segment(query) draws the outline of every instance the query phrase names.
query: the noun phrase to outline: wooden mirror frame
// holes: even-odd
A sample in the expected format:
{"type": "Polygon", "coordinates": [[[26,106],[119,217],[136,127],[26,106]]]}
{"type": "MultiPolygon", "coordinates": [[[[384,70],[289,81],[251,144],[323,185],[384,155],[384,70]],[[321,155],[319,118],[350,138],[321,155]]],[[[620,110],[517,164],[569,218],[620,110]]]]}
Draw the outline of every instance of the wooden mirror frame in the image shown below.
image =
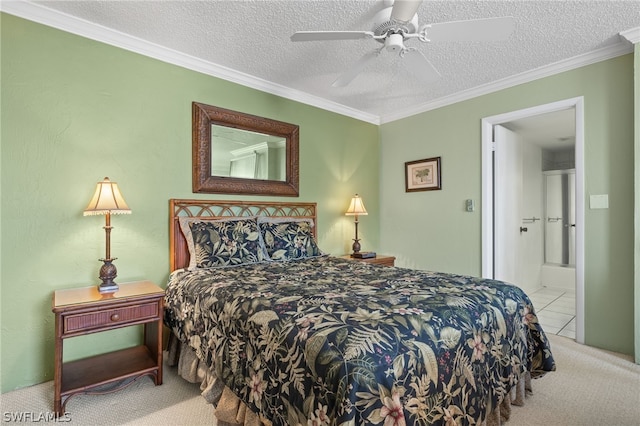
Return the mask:
{"type": "Polygon", "coordinates": [[[202,193],[242,194],[297,197],[299,193],[299,126],[274,120],[256,116],[199,103],[193,101],[192,108],[192,192],[202,193]],[[211,176],[211,125],[217,125],[282,137],[286,140],[286,177],[284,181],[252,179],[231,177],[211,176]]]}

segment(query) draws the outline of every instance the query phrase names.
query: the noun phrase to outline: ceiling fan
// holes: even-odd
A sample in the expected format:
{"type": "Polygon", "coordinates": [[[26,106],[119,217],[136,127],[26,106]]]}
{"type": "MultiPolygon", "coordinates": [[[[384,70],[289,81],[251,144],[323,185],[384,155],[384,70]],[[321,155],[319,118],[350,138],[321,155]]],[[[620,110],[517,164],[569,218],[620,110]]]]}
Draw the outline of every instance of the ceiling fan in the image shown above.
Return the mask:
{"type": "Polygon", "coordinates": [[[373,39],[382,44],[382,46],[366,54],[348,70],[341,75],[333,82],[332,87],[345,87],[372,62],[384,50],[398,54],[407,65],[409,70],[416,74],[427,82],[431,82],[439,78],[440,74],[427,58],[416,47],[407,47],[404,43],[416,39],[423,43],[445,41],[499,41],[507,38],[514,29],[515,23],[513,17],[504,17],[447,22],[423,25],[419,27],[417,11],[423,0],[385,0],[383,9],[373,17],[373,29],[369,31],[298,31],[291,36],[291,40],[295,42],[340,40],[373,39]]]}

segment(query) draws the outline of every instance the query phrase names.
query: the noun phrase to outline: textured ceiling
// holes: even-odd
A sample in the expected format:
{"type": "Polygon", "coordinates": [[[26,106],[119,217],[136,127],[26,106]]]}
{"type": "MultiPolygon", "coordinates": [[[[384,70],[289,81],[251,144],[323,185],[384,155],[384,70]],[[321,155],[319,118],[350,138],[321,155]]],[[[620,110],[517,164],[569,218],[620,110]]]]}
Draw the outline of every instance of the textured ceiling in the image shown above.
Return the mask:
{"type": "Polygon", "coordinates": [[[190,56],[241,77],[252,84],[298,100],[308,98],[312,104],[340,108],[383,122],[411,114],[488,87],[494,87],[502,81],[518,81],[516,77],[576,57],[601,57],[593,53],[613,51],[615,56],[631,49],[631,44],[619,36],[620,32],[640,27],[640,1],[424,1],[418,11],[420,24],[493,17],[513,16],[516,23],[515,30],[505,42],[453,42],[427,43],[411,40],[406,43],[419,49],[441,73],[442,78],[428,85],[409,72],[399,58],[385,52],[347,87],[336,88],[331,85],[334,80],[366,53],[380,46],[375,40],[291,42],[290,35],[299,30],[371,30],[372,16],[383,7],[382,1],[345,0],[339,1],[268,1],[264,0],[220,1],[48,1],[31,2],[34,6],[52,9],[190,56]]]}
{"type": "Polygon", "coordinates": [[[554,112],[539,114],[502,124],[505,127],[517,133],[524,141],[537,145],[543,149],[551,151],[562,150],[574,147],[576,135],[575,130],[576,121],[574,108],[554,112]]]}

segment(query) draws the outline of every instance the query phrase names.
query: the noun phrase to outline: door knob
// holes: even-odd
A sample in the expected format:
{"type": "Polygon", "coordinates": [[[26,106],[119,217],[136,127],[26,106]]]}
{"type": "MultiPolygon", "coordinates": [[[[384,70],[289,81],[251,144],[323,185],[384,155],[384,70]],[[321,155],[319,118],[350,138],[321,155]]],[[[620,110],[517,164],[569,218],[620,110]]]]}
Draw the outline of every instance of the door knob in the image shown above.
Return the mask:
{"type": "Polygon", "coordinates": [[[528,230],[528,228],[526,227],[520,227],[520,233],[525,232],[529,231],[528,230]]]}

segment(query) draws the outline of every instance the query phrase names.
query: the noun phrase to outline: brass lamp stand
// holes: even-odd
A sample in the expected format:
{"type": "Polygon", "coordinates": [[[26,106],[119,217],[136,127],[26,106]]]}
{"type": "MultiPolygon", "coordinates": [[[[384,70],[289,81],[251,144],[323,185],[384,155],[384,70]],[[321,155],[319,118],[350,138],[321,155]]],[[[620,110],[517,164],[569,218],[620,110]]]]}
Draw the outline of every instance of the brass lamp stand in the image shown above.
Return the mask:
{"type": "Polygon", "coordinates": [[[131,214],[131,211],[124,200],[116,182],[111,182],[107,176],[102,182],[98,182],[96,191],[88,206],[84,211],[83,215],[106,215],[106,223],[104,227],[106,236],[106,257],[98,260],[104,262],[100,269],[100,273],[99,277],[103,283],[99,285],[98,289],[101,294],[109,293],[113,293],[119,290],[118,284],[114,281],[117,275],[117,269],[113,262],[117,258],[111,258],[110,247],[110,237],[112,228],[111,223],[111,214],[131,214]]]}
{"type": "Polygon", "coordinates": [[[106,254],[105,258],[99,259],[103,264],[100,269],[100,273],[99,277],[103,283],[99,287],[100,293],[105,293],[116,292],[118,289],[118,285],[114,281],[117,275],[117,267],[112,262],[117,258],[111,258],[110,251],[110,236],[112,227],[110,224],[110,212],[106,212],[106,224],[104,228],[106,235],[106,254]]]}

